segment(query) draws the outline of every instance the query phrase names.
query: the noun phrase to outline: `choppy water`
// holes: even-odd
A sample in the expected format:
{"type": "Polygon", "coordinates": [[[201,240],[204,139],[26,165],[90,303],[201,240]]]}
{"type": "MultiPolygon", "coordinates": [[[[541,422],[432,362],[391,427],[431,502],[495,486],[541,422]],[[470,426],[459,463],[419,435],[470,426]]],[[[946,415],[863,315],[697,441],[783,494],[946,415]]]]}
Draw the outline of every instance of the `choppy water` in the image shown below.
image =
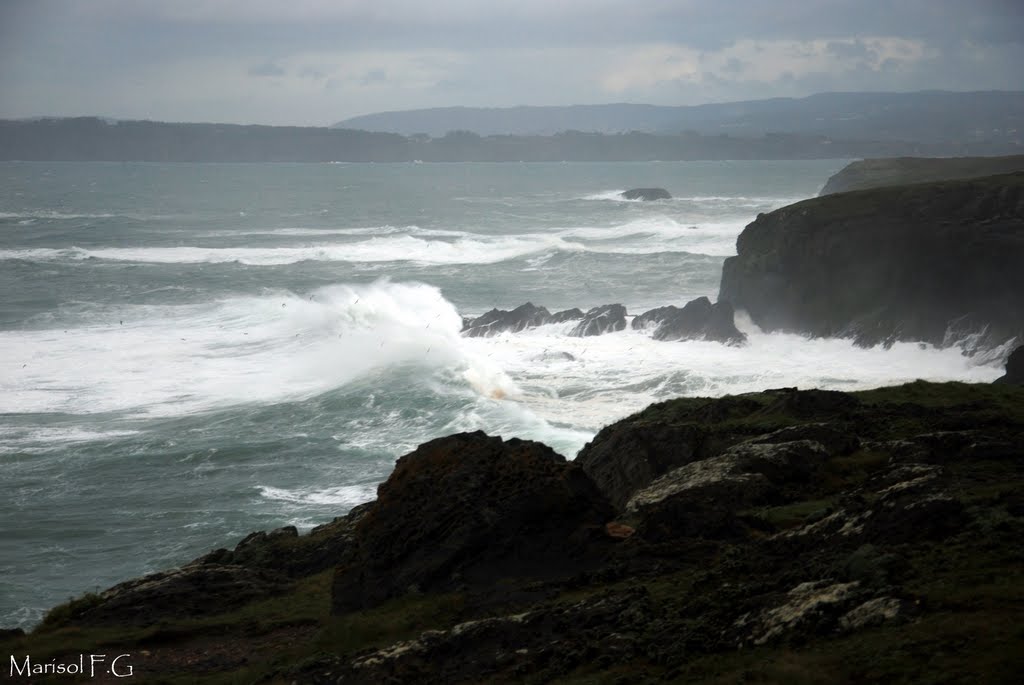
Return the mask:
{"type": "Polygon", "coordinates": [[[622,302],[632,314],[705,295],[716,298],[722,260],[734,252],[736,235],[756,214],[815,194],[843,160],[798,162],[312,165],[0,164],[0,534],[0,626],[33,625],[57,601],[150,571],[173,566],[255,530],[291,524],[309,528],[371,498],[397,457],[424,440],[464,429],[539,439],[571,457],[601,426],[657,400],[679,395],[719,394],[790,385],[853,389],[920,378],[989,381],[1001,373],[985,359],[909,343],[886,349],[856,349],[849,342],[763,334],[740,319],[751,343],[740,349],[707,342],[664,343],[632,330],[582,340],[564,336],[571,323],[488,339],[460,338],[461,316],[532,302],[555,309],[622,302]],[[635,186],[666,186],[676,199],[651,203],[620,201],[617,192],[635,186]]]}

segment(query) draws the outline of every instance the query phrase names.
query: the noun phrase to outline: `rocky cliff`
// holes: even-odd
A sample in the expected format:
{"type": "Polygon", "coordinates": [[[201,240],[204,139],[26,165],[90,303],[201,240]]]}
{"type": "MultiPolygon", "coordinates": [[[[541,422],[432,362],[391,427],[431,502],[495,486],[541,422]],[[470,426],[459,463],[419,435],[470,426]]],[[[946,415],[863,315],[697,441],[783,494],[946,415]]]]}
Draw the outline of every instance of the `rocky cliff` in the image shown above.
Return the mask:
{"type": "Polygon", "coordinates": [[[1024,332],[1024,177],[1024,172],[976,179],[890,187],[845,193],[807,200],[760,216],[743,230],[737,241],[738,255],[725,260],[719,299],[748,312],[755,323],[768,331],[785,330],[820,336],[852,336],[865,345],[908,339],[946,345],[971,335],[983,334],[979,344],[996,345],[1024,332]]]}
{"type": "Polygon", "coordinates": [[[869,159],[853,162],[829,178],[820,193],[822,195],[894,185],[901,185],[948,180],[974,178],[1024,171],[1024,155],[997,157],[956,157],[930,158],[910,157],[869,159]]]}
{"type": "Polygon", "coordinates": [[[47,663],[75,662],[79,653],[128,653],[139,682],[389,683],[696,683],[1015,682],[1024,667],[1024,636],[1018,621],[1024,605],[1024,550],[1024,388],[1012,385],[915,384],[854,393],[781,389],[717,399],[685,398],[659,403],[602,430],[572,463],[537,443],[470,433],[433,440],[402,458],[374,501],[304,536],[289,528],[250,535],[232,550],[217,550],[179,569],[140,579],[61,605],[31,635],[0,634],[6,652],[47,663]]]}

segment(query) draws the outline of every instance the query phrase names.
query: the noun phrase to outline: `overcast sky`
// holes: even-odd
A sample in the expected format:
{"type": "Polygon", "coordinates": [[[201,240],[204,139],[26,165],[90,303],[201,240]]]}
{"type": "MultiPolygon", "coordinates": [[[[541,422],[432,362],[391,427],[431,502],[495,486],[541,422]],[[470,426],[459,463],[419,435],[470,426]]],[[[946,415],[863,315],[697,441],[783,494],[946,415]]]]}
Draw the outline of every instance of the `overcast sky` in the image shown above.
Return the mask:
{"type": "Polygon", "coordinates": [[[496,106],[628,102],[678,105],[851,90],[1024,90],[1024,0],[517,0],[513,2],[461,0],[0,0],[0,117],[99,115],[130,119],[320,125],[371,112],[455,105],[496,106]]]}

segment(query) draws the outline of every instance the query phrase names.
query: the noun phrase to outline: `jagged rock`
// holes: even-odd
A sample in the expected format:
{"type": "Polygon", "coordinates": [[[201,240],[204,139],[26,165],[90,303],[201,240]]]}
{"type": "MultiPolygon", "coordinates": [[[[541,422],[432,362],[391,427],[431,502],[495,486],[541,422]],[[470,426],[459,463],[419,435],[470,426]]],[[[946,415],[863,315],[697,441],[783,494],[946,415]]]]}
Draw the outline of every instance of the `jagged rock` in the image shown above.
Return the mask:
{"type": "Polygon", "coordinates": [[[625,319],[626,313],[625,307],[620,304],[612,304],[593,308],[588,311],[581,322],[569,332],[570,337],[582,337],[593,336],[625,329],[626,325],[625,319]]]}
{"type": "Polygon", "coordinates": [[[584,312],[577,308],[570,308],[572,309],[563,310],[552,314],[548,322],[549,323],[561,323],[567,321],[576,320],[584,318],[584,312]]]}
{"type": "Polygon", "coordinates": [[[867,601],[851,610],[840,618],[838,624],[839,629],[844,632],[850,632],[880,625],[898,618],[905,612],[905,604],[902,600],[890,597],[879,597],[867,601]]]}
{"type": "Polygon", "coordinates": [[[672,468],[696,460],[705,432],[696,425],[674,426],[628,426],[617,424],[602,430],[596,439],[584,447],[575,461],[583,468],[619,512],[623,511],[629,499],[637,490],[641,489],[672,468]]]}
{"type": "Polygon", "coordinates": [[[859,541],[890,545],[917,540],[941,540],[963,528],[968,520],[962,502],[945,491],[948,474],[942,467],[929,464],[909,464],[897,463],[869,480],[858,494],[847,498],[843,508],[820,520],[780,535],[786,538],[803,538],[810,545],[824,544],[830,540],[859,541]]]}
{"type": "Polygon", "coordinates": [[[820,444],[830,456],[837,456],[850,454],[860,447],[860,440],[850,427],[835,423],[806,423],[793,426],[786,427],[751,440],[751,444],[772,444],[806,440],[813,441],[820,444]]]}
{"type": "Polygon", "coordinates": [[[824,337],[852,337],[863,346],[903,340],[948,345],[971,338],[975,346],[994,346],[1024,335],[1024,231],[1024,172],[975,179],[889,187],[831,195],[800,202],[758,217],[742,231],[737,241],[738,255],[725,260],[718,299],[748,312],[755,324],[767,331],[783,330],[824,337]]]}
{"type": "Polygon", "coordinates": [[[356,525],[356,555],[336,571],[332,600],[335,613],[372,606],[413,589],[425,592],[450,590],[457,587],[489,586],[499,579],[548,577],[587,567],[611,541],[603,527],[614,515],[610,505],[583,470],[540,443],[513,439],[507,441],[480,432],[459,434],[427,442],[399,460],[390,478],[378,488],[378,499],[356,525]]]}
{"type": "Polygon", "coordinates": [[[363,504],[352,509],[348,514],[313,529],[306,536],[299,536],[294,526],[288,526],[269,532],[258,531],[247,536],[232,550],[218,549],[195,560],[192,564],[219,565],[236,565],[279,572],[293,578],[305,577],[333,567],[346,560],[353,549],[354,526],[369,509],[370,504],[363,504]]]}
{"type": "Polygon", "coordinates": [[[796,483],[804,483],[820,468],[828,454],[820,444],[812,441],[798,441],[778,444],[746,443],[734,446],[718,456],[689,463],[669,471],[632,496],[626,506],[626,513],[641,521],[641,531],[645,536],[659,538],[680,536],[715,537],[727,536],[741,531],[735,515],[742,509],[768,502],[786,499],[786,492],[796,483]]]}
{"type": "Polygon", "coordinates": [[[471,337],[482,337],[494,335],[504,332],[518,332],[525,329],[540,326],[550,322],[551,315],[545,307],[538,307],[528,302],[510,311],[494,309],[474,319],[463,327],[462,334],[471,337]]]}
{"type": "Polygon", "coordinates": [[[636,188],[622,192],[621,196],[626,199],[633,200],[637,200],[650,201],[664,199],[671,199],[670,193],[666,190],[662,188],[636,188]]]}
{"type": "Polygon", "coordinates": [[[598,656],[605,665],[628,662],[647,649],[640,635],[655,614],[652,600],[646,590],[639,588],[603,594],[570,604],[560,604],[526,612],[463,622],[447,630],[425,631],[417,638],[363,653],[348,661],[333,660],[312,665],[300,674],[302,682],[342,682],[354,685],[387,683],[477,683],[486,681],[497,672],[515,674],[515,681],[522,682],[533,676],[537,682],[549,682],[556,676],[565,675],[582,666],[590,666],[598,656]]]}
{"type": "Polygon", "coordinates": [[[644,313],[634,318],[631,325],[635,329],[654,327],[653,338],[657,340],[677,340],[706,339],[731,344],[738,344],[746,341],[746,336],[734,326],[734,313],[731,305],[727,302],[719,302],[713,305],[705,296],[688,302],[682,309],[671,306],[657,308],[644,313]]]}
{"type": "Polygon", "coordinates": [[[835,629],[843,618],[847,617],[850,606],[860,606],[863,595],[859,591],[859,583],[833,583],[823,580],[802,583],[789,591],[781,603],[754,616],[748,614],[738,618],[733,627],[741,634],[737,641],[739,645],[761,645],[791,637],[796,633],[808,633],[820,635],[835,629]]]}
{"type": "Polygon", "coordinates": [[[995,380],[994,383],[1013,385],[1024,385],[1024,346],[1019,346],[1010,354],[1006,362],[1006,374],[995,380]]]}

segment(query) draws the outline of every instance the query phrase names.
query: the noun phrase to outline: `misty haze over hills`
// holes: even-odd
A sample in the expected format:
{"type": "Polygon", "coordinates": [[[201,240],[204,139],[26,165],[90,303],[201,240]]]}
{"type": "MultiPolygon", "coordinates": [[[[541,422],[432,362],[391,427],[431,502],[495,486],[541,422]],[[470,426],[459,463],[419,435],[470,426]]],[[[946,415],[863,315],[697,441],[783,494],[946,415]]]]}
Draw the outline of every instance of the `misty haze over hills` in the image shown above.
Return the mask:
{"type": "Polygon", "coordinates": [[[407,135],[426,134],[436,138],[456,129],[480,134],[549,135],[568,130],[605,133],[642,132],[673,134],[687,131],[715,135],[723,133],[742,136],[757,136],[769,133],[793,133],[830,136],[846,139],[933,143],[980,140],[1019,140],[1024,129],[1024,91],[951,92],[947,91],[925,91],[909,93],[821,93],[802,98],[781,98],[688,106],[661,106],[638,104],[577,105],[562,107],[525,106],[505,108],[453,107],[377,113],[347,119],[333,126],[407,135]]]}
{"type": "Polygon", "coordinates": [[[850,158],[854,157],[992,155],[1020,154],[1024,119],[1024,91],[959,93],[933,91],[912,93],[828,93],[800,99],[776,99],[684,107],[619,104],[561,107],[520,107],[505,109],[451,108],[375,114],[352,119],[330,128],[124,121],[95,117],[0,120],[0,160],[210,162],[609,161],[850,158]]]}

